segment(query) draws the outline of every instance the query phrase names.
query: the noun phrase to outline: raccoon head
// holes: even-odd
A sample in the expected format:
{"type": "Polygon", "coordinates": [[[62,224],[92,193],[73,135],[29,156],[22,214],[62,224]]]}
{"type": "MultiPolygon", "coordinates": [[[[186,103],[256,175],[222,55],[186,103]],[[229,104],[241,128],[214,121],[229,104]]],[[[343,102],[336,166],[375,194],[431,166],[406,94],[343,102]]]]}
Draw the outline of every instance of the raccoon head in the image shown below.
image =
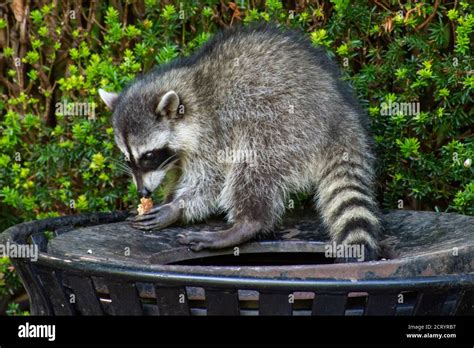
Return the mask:
{"type": "Polygon", "coordinates": [[[184,117],[184,113],[178,112],[181,106],[178,94],[172,90],[160,93],[146,92],[146,89],[138,88],[131,88],[119,94],[98,90],[103,102],[113,111],[113,124],[116,144],[124,155],[126,160],[132,171],[134,181],[140,196],[147,197],[159,186],[165,176],[167,170],[177,161],[180,150],[178,135],[176,130],[184,117]]]}

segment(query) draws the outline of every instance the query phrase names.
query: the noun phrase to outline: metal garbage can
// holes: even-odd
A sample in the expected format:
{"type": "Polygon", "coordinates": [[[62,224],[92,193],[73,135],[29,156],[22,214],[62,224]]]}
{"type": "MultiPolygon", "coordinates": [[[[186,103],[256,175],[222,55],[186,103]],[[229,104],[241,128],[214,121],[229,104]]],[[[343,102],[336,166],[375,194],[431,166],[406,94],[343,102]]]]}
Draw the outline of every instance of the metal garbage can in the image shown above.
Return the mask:
{"type": "Polygon", "coordinates": [[[194,253],[176,242],[176,235],[185,231],[213,230],[223,228],[222,222],[213,221],[193,226],[173,227],[151,233],[135,230],[124,221],[127,212],[97,213],[62,217],[24,223],[9,228],[0,235],[1,241],[21,245],[36,245],[39,251],[37,260],[13,258],[13,262],[29,295],[32,314],[39,315],[451,315],[474,314],[474,218],[469,216],[400,210],[383,213],[384,243],[390,244],[399,255],[393,259],[370,262],[335,264],[331,258],[325,257],[328,243],[320,223],[313,212],[296,214],[286,219],[275,231],[273,235],[232,249],[194,253]]]}

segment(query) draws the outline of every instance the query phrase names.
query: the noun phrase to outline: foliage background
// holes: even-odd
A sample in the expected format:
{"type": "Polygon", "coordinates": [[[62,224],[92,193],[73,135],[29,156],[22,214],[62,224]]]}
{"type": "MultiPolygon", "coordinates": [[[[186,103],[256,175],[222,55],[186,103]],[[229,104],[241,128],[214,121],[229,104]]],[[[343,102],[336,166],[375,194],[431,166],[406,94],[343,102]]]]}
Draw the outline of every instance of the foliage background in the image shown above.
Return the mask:
{"type": "MultiPolygon", "coordinates": [[[[0,230],[22,221],[90,211],[107,211],[127,208],[136,205],[136,190],[119,166],[120,156],[113,143],[113,132],[109,121],[110,113],[98,99],[97,88],[118,91],[137,74],[179,56],[192,54],[219,28],[257,21],[270,21],[303,31],[315,45],[322,45],[337,60],[370,116],[378,155],[379,197],[384,208],[403,208],[474,214],[474,184],[470,162],[474,156],[472,97],[474,82],[471,53],[474,19],[469,1],[409,1],[402,3],[395,0],[362,1],[334,0],[330,1],[222,0],[161,1],[157,0],[119,1],[87,1],[61,0],[43,1],[10,0],[0,4],[0,230]],[[420,115],[381,115],[381,104],[389,102],[420,102],[420,115]],[[56,102],[96,103],[95,115],[70,116],[57,113],[56,102]]],[[[0,260],[0,313],[21,314],[26,309],[24,293],[8,259],[0,260]]],[[[306,206],[305,195],[298,195],[299,205],[306,206]]]]}

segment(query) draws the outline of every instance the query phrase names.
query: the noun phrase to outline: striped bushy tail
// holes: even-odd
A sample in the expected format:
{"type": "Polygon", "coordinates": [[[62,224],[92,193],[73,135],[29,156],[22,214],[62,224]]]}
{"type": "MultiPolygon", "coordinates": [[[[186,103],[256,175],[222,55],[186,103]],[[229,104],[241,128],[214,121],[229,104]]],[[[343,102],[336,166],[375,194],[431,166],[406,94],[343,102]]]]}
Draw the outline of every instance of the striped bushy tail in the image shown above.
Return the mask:
{"type": "Polygon", "coordinates": [[[374,174],[373,169],[373,158],[369,155],[364,155],[344,152],[335,154],[326,161],[319,174],[319,181],[316,198],[316,203],[331,236],[331,240],[337,244],[354,245],[364,246],[364,257],[366,261],[376,258],[378,253],[378,236],[381,228],[379,211],[377,202],[374,196],[373,187],[374,174]]]}

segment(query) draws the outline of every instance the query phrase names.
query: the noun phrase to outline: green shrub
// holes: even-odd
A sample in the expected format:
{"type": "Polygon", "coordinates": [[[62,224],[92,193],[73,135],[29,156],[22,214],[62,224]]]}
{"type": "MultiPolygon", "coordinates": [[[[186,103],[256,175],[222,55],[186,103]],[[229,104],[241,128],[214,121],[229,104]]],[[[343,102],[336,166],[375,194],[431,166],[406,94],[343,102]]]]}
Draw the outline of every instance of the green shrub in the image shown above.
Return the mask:
{"type": "MultiPolygon", "coordinates": [[[[333,0],[322,6],[317,1],[299,2],[303,5],[295,9],[288,3],[277,0],[228,2],[226,7],[218,0],[165,1],[146,0],[142,1],[101,1],[93,8],[84,7],[84,2],[75,2],[66,8],[59,8],[49,1],[32,2],[25,33],[20,24],[22,9],[11,10],[0,21],[0,230],[22,221],[83,212],[123,209],[136,205],[136,190],[121,168],[119,153],[114,145],[109,113],[97,96],[97,88],[118,91],[139,73],[183,55],[190,55],[221,27],[242,22],[246,24],[260,20],[278,22],[283,26],[303,30],[314,45],[323,45],[339,63],[371,117],[373,134],[378,155],[379,193],[384,208],[408,208],[474,214],[474,189],[472,160],[474,156],[472,100],[472,59],[473,5],[464,0],[436,6],[421,2],[407,2],[401,9],[398,1],[372,2],[360,1],[355,4],[345,0],[333,0]],[[95,111],[84,110],[71,116],[67,105],[71,102],[95,106],[95,111]],[[395,103],[413,103],[412,114],[386,108],[395,103]],[[27,43],[19,42],[20,37],[27,37],[27,43]]],[[[5,271],[0,268],[0,290],[15,286],[4,276],[5,271]]]]}

